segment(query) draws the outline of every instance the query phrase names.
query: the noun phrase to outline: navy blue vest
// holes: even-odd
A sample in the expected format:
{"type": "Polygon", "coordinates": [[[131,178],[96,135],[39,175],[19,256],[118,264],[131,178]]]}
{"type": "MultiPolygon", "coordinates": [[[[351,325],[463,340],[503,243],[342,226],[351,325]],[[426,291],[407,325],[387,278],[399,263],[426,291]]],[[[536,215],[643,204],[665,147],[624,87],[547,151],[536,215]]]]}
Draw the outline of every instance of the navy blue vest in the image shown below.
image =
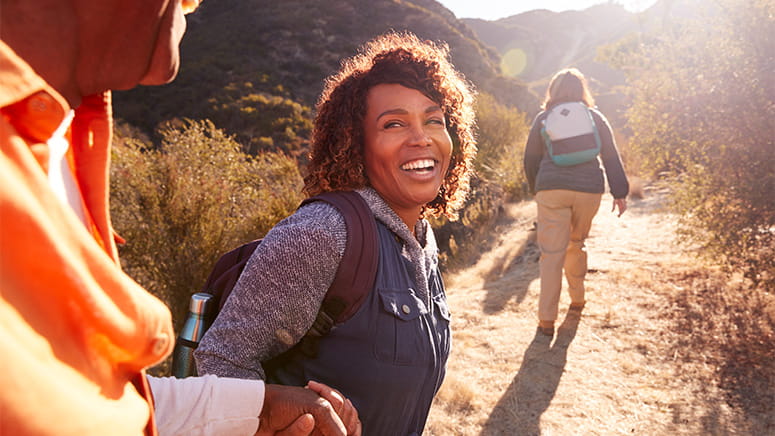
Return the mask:
{"type": "Polygon", "coordinates": [[[432,301],[430,308],[415,294],[414,266],[401,255],[402,246],[397,237],[383,224],[377,221],[380,253],[375,286],[355,315],[320,340],[317,358],[309,358],[294,349],[281,368],[268,370],[267,378],[270,383],[303,386],[309,380],[316,380],[337,389],[350,399],[357,409],[362,423],[364,436],[398,436],[422,434],[432,400],[442,383],[451,344],[450,317],[443,286],[437,264],[429,271],[429,285],[432,301]]]}

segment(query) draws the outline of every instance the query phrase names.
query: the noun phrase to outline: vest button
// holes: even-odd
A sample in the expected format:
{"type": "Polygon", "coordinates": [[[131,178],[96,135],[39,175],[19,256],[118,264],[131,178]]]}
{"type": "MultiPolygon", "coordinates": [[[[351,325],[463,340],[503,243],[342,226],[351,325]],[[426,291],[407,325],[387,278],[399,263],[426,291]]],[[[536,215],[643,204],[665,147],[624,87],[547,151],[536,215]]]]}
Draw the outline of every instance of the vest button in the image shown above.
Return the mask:
{"type": "Polygon", "coordinates": [[[410,307],[408,305],[404,304],[402,307],[402,311],[406,314],[409,314],[411,311],[410,307]]]}

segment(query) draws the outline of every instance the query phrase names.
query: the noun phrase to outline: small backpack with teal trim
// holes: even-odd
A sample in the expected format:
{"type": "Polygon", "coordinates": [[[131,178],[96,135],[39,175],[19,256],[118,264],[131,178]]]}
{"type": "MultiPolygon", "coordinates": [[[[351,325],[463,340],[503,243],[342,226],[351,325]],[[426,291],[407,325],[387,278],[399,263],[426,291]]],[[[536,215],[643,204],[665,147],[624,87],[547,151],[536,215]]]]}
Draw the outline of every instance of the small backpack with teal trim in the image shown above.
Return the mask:
{"type": "Polygon", "coordinates": [[[598,131],[591,111],[583,102],[570,102],[557,105],[550,109],[544,121],[541,131],[549,156],[556,165],[566,167],[591,161],[597,158],[601,148],[601,143],[598,131]]]}

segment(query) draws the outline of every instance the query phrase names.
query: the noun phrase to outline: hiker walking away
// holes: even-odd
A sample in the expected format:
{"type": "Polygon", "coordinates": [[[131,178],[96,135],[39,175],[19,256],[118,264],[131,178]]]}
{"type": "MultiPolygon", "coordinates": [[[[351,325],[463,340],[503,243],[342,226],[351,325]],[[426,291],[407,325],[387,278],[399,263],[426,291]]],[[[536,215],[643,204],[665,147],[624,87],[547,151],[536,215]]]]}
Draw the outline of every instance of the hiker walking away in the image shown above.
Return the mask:
{"type": "Polygon", "coordinates": [[[174,339],[169,309],[120,270],[108,203],[108,183],[111,131],[111,89],[128,89],[139,84],[156,85],[171,82],[178,70],[178,46],[185,28],[185,13],[197,8],[198,0],[111,0],[89,1],[37,0],[0,0],[0,341],[0,434],[17,436],[32,435],[124,436],[157,435],[228,435],[309,434],[316,425],[322,434],[345,435],[340,412],[353,429],[357,424],[357,414],[341,396],[326,386],[314,385],[311,390],[210,376],[183,380],[147,377],[144,369],[163,360],[171,352],[174,339]]]}
{"type": "Polygon", "coordinates": [[[604,171],[614,199],[611,211],[618,209],[618,217],[627,209],[626,197],[629,191],[629,184],[622,165],[611,128],[606,118],[597,110],[583,74],[575,68],[561,70],[554,75],[547,89],[541,112],[535,118],[527,140],[524,157],[524,169],[530,189],[535,195],[537,206],[537,241],[541,251],[540,266],[540,292],[538,308],[539,333],[553,337],[562,285],[563,270],[571,300],[570,310],[580,312],[586,303],[584,281],[587,270],[587,256],[584,243],[588,236],[593,219],[597,212],[605,189],[604,171]]]}
{"type": "Polygon", "coordinates": [[[310,196],[329,191],[354,190],[368,203],[376,223],[379,255],[375,282],[353,316],[319,339],[317,353],[308,354],[296,346],[315,320],[324,297],[336,274],[349,237],[342,214],[325,202],[306,204],[271,230],[256,249],[226,303],[195,352],[199,373],[276,380],[303,386],[309,376],[341,391],[357,407],[365,436],[422,434],[434,394],[442,383],[450,347],[450,315],[439,270],[436,240],[426,217],[443,215],[452,218],[466,196],[475,146],[473,135],[473,91],[448,61],[448,47],[418,40],[413,34],[388,33],[365,44],[357,55],[343,62],[341,69],[327,80],[318,104],[311,142],[309,173],[305,178],[305,193],[310,196]]]}

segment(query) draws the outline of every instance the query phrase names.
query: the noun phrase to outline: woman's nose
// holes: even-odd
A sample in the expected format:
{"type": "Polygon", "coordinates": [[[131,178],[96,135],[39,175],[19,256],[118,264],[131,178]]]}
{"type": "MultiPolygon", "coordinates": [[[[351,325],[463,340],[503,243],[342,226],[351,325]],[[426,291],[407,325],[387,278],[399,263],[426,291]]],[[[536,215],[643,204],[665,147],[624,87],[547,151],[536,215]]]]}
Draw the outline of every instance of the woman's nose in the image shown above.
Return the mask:
{"type": "Polygon", "coordinates": [[[423,146],[427,146],[431,145],[432,140],[428,132],[421,126],[416,126],[411,129],[411,135],[410,139],[411,145],[423,146]]]}

